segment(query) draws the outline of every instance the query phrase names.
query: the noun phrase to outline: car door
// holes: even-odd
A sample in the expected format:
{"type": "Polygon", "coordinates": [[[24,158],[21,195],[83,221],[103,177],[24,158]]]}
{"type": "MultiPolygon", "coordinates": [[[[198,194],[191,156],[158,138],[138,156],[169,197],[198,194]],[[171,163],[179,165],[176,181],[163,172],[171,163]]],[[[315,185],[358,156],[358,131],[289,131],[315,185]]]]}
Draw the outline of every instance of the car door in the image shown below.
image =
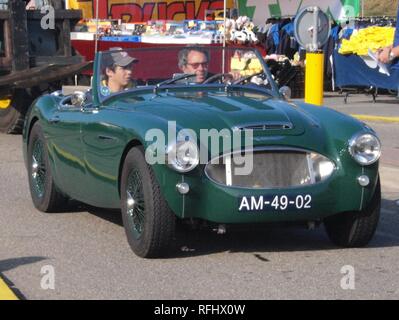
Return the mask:
{"type": "Polygon", "coordinates": [[[47,130],[48,139],[50,154],[54,164],[54,174],[56,183],[59,188],[70,197],[78,200],[82,200],[80,196],[85,187],[85,166],[83,156],[83,152],[81,140],[81,112],[80,107],[74,106],[67,102],[62,101],[57,110],[53,113],[49,119],[49,124],[47,130]]]}
{"type": "Polygon", "coordinates": [[[104,106],[97,108],[90,106],[83,108],[82,115],[81,138],[83,147],[84,159],[86,166],[86,178],[87,184],[84,192],[89,204],[100,207],[113,208],[117,208],[120,206],[118,185],[120,159],[126,144],[126,140],[125,131],[117,123],[114,119],[121,116],[121,112],[112,108],[104,106]]]}

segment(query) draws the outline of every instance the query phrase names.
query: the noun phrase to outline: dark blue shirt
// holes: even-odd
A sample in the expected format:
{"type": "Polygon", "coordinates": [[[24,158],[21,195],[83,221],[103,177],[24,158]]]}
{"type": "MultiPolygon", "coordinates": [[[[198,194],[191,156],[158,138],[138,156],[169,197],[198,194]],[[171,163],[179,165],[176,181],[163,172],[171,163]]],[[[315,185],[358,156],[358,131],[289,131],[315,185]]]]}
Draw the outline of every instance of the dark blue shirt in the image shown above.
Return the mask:
{"type": "Polygon", "coordinates": [[[399,44],[399,5],[398,8],[396,27],[394,42],[394,46],[398,46],[399,44]]]}
{"type": "MultiPolygon", "coordinates": [[[[396,27],[394,39],[394,43],[393,46],[395,47],[399,45],[399,7],[398,5],[398,9],[397,18],[396,27]]],[[[395,69],[399,69],[399,59],[395,59],[392,64],[391,67],[391,68],[395,69]]]]}

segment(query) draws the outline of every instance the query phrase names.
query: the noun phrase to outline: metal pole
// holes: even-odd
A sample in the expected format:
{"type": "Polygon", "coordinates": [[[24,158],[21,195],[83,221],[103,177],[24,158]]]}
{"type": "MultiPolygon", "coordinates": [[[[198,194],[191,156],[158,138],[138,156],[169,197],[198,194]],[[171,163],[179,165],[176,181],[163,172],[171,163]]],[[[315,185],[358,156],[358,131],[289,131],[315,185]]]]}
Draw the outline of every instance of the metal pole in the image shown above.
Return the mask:
{"type": "Polygon", "coordinates": [[[324,76],[324,53],[320,51],[319,44],[318,34],[320,26],[319,21],[319,13],[321,9],[318,7],[312,7],[313,15],[313,27],[312,42],[311,47],[307,49],[306,58],[305,85],[305,102],[311,104],[322,106],[323,102],[324,76]]]}
{"type": "Polygon", "coordinates": [[[223,36],[223,47],[222,64],[222,73],[225,73],[225,56],[226,38],[226,16],[227,4],[227,0],[224,0],[224,13],[223,17],[224,21],[223,33],[222,38],[223,36]]]}
{"type": "Polygon", "coordinates": [[[315,8],[314,6],[313,17],[313,46],[312,50],[315,51],[316,51],[319,49],[318,40],[319,20],[319,12],[320,8],[316,6],[315,8]]]}
{"type": "Polygon", "coordinates": [[[224,17],[223,15],[224,23],[224,28],[223,43],[223,47],[225,47],[226,43],[225,37],[226,31],[226,16],[227,4],[227,0],[224,0],[224,17]]]}
{"type": "Polygon", "coordinates": [[[99,8],[99,0],[96,0],[96,26],[95,43],[95,54],[97,53],[98,49],[98,24],[99,8]]]}
{"type": "Polygon", "coordinates": [[[361,8],[362,12],[362,18],[364,18],[364,0],[361,0],[362,10],[361,8]]]}

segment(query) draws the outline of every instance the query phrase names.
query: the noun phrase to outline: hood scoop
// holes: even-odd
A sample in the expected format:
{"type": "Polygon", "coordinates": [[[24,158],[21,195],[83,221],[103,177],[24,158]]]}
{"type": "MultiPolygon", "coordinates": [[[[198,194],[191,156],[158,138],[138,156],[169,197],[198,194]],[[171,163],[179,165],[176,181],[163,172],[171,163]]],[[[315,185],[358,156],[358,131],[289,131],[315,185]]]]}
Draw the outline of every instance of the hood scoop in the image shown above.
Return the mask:
{"type": "Polygon", "coordinates": [[[289,122],[268,122],[266,123],[256,123],[252,124],[240,125],[234,127],[233,130],[238,131],[249,130],[258,131],[262,131],[283,130],[289,130],[293,129],[293,124],[289,122]]]}

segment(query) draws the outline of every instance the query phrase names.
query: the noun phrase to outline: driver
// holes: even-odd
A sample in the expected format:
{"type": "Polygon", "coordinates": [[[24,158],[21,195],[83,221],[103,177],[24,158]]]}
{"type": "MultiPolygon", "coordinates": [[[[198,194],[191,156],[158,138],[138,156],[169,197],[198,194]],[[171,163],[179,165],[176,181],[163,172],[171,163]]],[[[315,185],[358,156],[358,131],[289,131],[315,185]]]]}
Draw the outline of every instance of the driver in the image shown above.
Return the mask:
{"type": "Polygon", "coordinates": [[[200,83],[204,82],[207,78],[208,74],[209,62],[209,53],[205,50],[201,48],[195,47],[189,47],[181,50],[178,55],[178,66],[184,73],[189,74],[195,74],[195,82],[200,83]]]}
{"type": "MultiPolygon", "coordinates": [[[[209,68],[209,55],[208,51],[200,47],[188,47],[181,50],[178,55],[178,65],[184,74],[194,74],[195,76],[194,82],[198,84],[204,83],[206,80],[214,77],[220,75],[218,74],[212,74],[208,72],[209,68]]],[[[239,78],[233,73],[220,74],[223,76],[223,83],[228,83],[239,78]]],[[[218,77],[217,79],[222,77],[218,77]]]]}
{"type": "Polygon", "coordinates": [[[116,48],[110,48],[111,53],[106,57],[108,61],[105,63],[104,78],[102,85],[101,92],[103,95],[107,95],[125,90],[129,88],[134,86],[132,82],[131,76],[133,71],[132,64],[138,62],[138,59],[132,57],[125,51],[118,51],[122,49],[118,47],[116,48]]]}

